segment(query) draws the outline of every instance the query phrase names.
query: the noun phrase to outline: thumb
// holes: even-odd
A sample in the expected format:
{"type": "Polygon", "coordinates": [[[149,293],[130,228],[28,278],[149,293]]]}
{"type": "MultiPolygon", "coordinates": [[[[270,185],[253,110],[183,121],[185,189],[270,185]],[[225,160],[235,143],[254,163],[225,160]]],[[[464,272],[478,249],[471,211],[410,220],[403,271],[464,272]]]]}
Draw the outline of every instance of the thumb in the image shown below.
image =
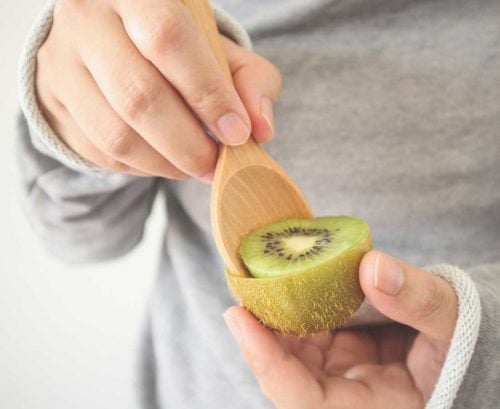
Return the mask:
{"type": "Polygon", "coordinates": [[[252,135],[258,143],[268,142],[274,135],[274,112],[273,105],[275,100],[281,91],[282,83],[281,75],[278,69],[268,61],[262,57],[239,46],[224,37],[223,41],[232,74],[235,87],[247,111],[251,121],[252,127],[252,135]]]}
{"type": "Polygon", "coordinates": [[[441,278],[434,276],[428,272],[404,262],[398,260],[378,251],[372,251],[365,255],[361,263],[359,272],[361,286],[367,298],[374,307],[383,314],[396,321],[409,326],[437,340],[449,342],[452,338],[457,318],[457,301],[455,293],[451,285],[441,278]]]}
{"type": "Polygon", "coordinates": [[[273,331],[266,328],[250,313],[242,307],[231,307],[224,314],[224,318],[228,327],[241,348],[244,358],[256,376],[264,395],[280,408],[293,409],[302,409],[306,407],[318,407],[312,403],[319,402],[322,398],[322,389],[314,377],[296,357],[288,352],[273,331]]]}

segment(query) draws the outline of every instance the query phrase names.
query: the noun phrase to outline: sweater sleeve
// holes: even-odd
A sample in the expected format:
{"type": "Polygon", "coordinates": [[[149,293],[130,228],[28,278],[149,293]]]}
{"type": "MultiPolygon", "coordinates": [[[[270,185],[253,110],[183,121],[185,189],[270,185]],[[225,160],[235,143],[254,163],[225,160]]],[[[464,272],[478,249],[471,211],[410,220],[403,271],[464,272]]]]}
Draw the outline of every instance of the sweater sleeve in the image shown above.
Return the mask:
{"type": "Polygon", "coordinates": [[[79,171],[64,164],[53,156],[43,153],[35,147],[39,142],[38,135],[29,130],[25,117],[20,115],[18,123],[18,136],[16,141],[17,161],[21,171],[21,203],[32,227],[49,253],[67,263],[83,263],[109,259],[122,255],[134,247],[141,239],[145,222],[151,208],[156,192],[157,180],[153,178],[141,178],[95,170],[79,171]]]}
{"type": "MultiPolygon", "coordinates": [[[[130,176],[102,170],[71,150],[53,131],[43,116],[37,103],[35,86],[36,58],[39,49],[46,39],[52,26],[55,0],[50,0],[41,11],[26,40],[21,55],[18,76],[19,99],[22,111],[18,124],[17,152],[19,165],[21,169],[21,198],[23,207],[34,230],[50,253],[66,262],[77,263],[107,259],[126,253],[140,241],[144,227],[157,191],[159,179],[130,176]]],[[[252,46],[249,37],[233,18],[216,6],[214,10],[220,32],[248,49],[252,46]]]]}
{"type": "Polygon", "coordinates": [[[477,289],[469,275],[457,267],[443,264],[424,268],[429,272],[446,280],[452,285],[457,296],[458,306],[458,316],[454,332],[446,358],[434,391],[426,405],[426,409],[452,409],[457,393],[466,375],[469,364],[474,353],[478,338],[481,319],[481,305],[477,289]]]}
{"type": "Polygon", "coordinates": [[[481,318],[477,340],[474,351],[454,401],[453,409],[468,409],[472,408],[489,409],[495,409],[499,407],[500,397],[500,263],[484,265],[470,269],[470,275],[476,286],[481,303],[481,318]]]}
{"type": "Polygon", "coordinates": [[[425,409],[469,409],[473,408],[484,409],[496,409],[500,400],[500,319],[498,315],[500,308],[500,263],[480,266],[469,269],[468,274],[456,267],[448,265],[439,265],[426,268],[432,273],[445,279],[454,287],[458,300],[458,318],[452,341],[442,370],[434,391],[425,409]]]}

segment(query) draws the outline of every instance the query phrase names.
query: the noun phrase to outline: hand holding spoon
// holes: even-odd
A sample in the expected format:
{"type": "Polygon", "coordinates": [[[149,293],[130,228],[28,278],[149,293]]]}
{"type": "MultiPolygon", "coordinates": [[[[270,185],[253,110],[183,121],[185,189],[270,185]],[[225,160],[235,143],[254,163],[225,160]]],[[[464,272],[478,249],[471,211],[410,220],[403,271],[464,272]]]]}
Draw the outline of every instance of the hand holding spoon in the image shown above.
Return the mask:
{"type": "MultiPolygon", "coordinates": [[[[238,250],[243,237],[255,228],[281,220],[293,218],[313,218],[312,212],[304,196],[293,180],[285,172],[253,139],[249,139],[244,145],[232,147],[221,144],[212,190],[211,207],[211,221],[214,238],[222,258],[231,272],[244,276],[249,275],[241,260],[238,250]]],[[[192,13],[210,45],[219,63],[228,76],[232,78],[231,72],[221,44],[215,20],[208,0],[182,0],[192,13]]]]}

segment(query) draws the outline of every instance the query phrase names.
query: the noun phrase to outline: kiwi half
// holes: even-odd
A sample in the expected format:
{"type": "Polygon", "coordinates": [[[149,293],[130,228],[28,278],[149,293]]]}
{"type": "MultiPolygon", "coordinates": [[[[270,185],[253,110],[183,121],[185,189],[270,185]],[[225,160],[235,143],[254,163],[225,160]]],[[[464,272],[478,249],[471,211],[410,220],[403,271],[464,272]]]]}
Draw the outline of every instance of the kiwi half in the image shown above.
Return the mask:
{"type": "Polygon", "coordinates": [[[286,334],[302,336],[333,329],[343,324],[360,306],[364,298],[358,279],[358,269],[362,258],[372,247],[370,230],[367,223],[357,218],[346,216],[336,216],[311,219],[290,219],[256,229],[243,239],[240,249],[240,254],[252,277],[242,277],[227,271],[226,276],[230,289],[238,300],[267,326],[286,334]]]}

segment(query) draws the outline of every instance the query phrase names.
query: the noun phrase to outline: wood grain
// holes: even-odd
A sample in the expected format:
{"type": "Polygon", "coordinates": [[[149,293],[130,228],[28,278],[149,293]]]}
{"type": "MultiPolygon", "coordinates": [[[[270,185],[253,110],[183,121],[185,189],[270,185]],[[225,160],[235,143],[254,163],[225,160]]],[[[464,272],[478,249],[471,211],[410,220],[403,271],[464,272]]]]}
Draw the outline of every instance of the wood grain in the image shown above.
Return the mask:
{"type": "MultiPolygon", "coordinates": [[[[271,157],[250,138],[243,146],[229,147],[221,144],[212,190],[211,205],[211,223],[215,242],[222,258],[232,272],[244,276],[249,275],[239,256],[238,250],[243,237],[255,228],[281,220],[292,218],[313,218],[312,212],[304,196],[295,183],[271,157]]],[[[207,40],[219,63],[230,78],[231,72],[220,39],[213,13],[207,0],[182,0],[187,8],[191,11],[207,40]]]]}

